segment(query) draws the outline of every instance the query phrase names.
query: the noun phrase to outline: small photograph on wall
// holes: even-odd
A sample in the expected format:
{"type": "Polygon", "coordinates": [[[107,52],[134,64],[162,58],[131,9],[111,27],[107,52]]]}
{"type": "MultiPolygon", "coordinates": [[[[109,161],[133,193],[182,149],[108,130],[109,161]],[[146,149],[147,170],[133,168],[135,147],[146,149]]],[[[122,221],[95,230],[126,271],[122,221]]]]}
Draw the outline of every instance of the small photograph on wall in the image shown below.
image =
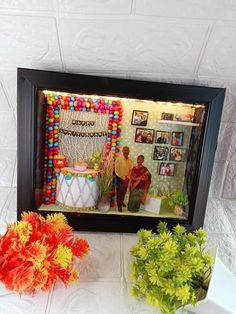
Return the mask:
{"type": "Polygon", "coordinates": [[[136,128],[135,137],[135,142],[138,143],[143,143],[152,144],[154,139],[154,130],[152,129],[146,129],[140,128],[136,128]]]}
{"type": "Polygon", "coordinates": [[[159,146],[155,146],[154,149],[153,160],[157,160],[164,161],[168,160],[169,150],[169,148],[167,147],[159,146]]]}
{"type": "Polygon", "coordinates": [[[172,136],[171,143],[172,146],[183,146],[184,140],[184,132],[172,132],[172,136]]]}
{"type": "Polygon", "coordinates": [[[148,113],[147,111],[143,111],[133,110],[132,118],[131,123],[133,125],[143,126],[147,126],[148,117],[148,113]]]}
{"type": "Polygon", "coordinates": [[[181,148],[171,148],[170,153],[170,160],[173,161],[185,161],[186,154],[186,150],[181,148]]]}
{"type": "Polygon", "coordinates": [[[171,134],[170,132],[162,131],[156,131],[156,143],[161,144],[169,144],[170,142],[171,134]]]}
{"type": "Polygon", "coordinates": [[[159,170],[159,175],[166,176],[174,176],[176,165],[173,163],[160,163],[159,170]]]}
{"type": "Polygon", "coordinates": [[[161,120],[173,120],[174,118],[174,114],[170,113],[163,112],[161,115],[161,120]]]}

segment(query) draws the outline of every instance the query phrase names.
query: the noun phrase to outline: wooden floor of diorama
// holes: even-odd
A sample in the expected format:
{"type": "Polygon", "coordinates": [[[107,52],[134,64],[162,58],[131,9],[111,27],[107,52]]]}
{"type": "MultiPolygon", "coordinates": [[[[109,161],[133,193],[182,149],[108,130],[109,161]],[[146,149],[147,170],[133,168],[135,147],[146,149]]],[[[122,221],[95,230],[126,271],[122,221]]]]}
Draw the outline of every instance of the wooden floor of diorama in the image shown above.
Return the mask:
{"type": "Polygon", "coordinates": [[[137,216],[156,217],[184,219],[188,219],[186,217],[180,216],[175,215],[174,213],[169,210],[161,209],[159,213],[158,214],[146,211],[145,210],[141,208],[138,212],[132,212],[128,211],[127,207],[122,207],[122,212],[118,212],[117,206],[110,208],[109,211],[105,212],[99,211],[98,209],[90,210],[79,210],[81,209],[76,210],[68,209],[65,205],[65,207],[60,205],[54,204],[47,205],[43,204],[42,204],[38,210],[46,211],[67,212],[77,212],[82,213],[110,215],[130,215],[137,216]]]}

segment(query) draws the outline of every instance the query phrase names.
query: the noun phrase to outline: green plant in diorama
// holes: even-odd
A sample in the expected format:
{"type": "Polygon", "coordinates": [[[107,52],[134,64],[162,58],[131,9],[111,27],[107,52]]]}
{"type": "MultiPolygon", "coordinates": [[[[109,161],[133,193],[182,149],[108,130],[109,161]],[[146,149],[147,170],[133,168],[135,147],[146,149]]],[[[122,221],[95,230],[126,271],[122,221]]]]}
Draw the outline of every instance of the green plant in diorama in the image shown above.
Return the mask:
{"type": "Polygon", "coordinates": [[[104,211],[105,211],[109,210],[110,206],[109,207],[111,195],[113,183],[113,179],[114,159],[112,153],[110,152],[104,159],[104,160],[101,165],[101,167],[97,181],[99,192],[98,208],[104,211]]]}
{"type": "Polygon", "coordinates": [[[131,277],[133,282],[132,295],[137,298],[141,298],[151,305],[161,308],[161,314],[174,314],[178,308],[182,308],[183,314],[185,305],[189,303],[193,305],[197,303],[199,295],[206,290],[212,269],[213,259],[210,254],[205,252],[205,245],[207,234],[201,229],[189,234],[183,226],[177,225],[172,232],[168,229],[166,223],[160,222],[157,229],[159,234],[143,229],[138,232],[138,243],[131,248],[131,254],[134,258],[131,269],[131,277]]]}
{"type": "Polygon", "coordinates": [[[188,203],[188,197],[186,193],[182,191],[177,191],[173,193],[170,198],[169,203],[171,207],[174,207],[174,213],[178,216],[182,216],[184,208],[188,203]]]}
{"type": "Polygon", "coordinates": [[[98,151],[94,153],[93,154],[90,158],[89,160],[93,163],[94,163],[94,168],[97,172],[99,170],[101,165],[104,160],[104,158],[102,154],[100,153],[102,152],[98,152],[98,151]]]}
{"type": "Polygon", "coordinates": [[[158,198],[162,200],[164,200],[169,199],[171,194],[166,190],[166,191],[161,190],[159,186],[155,185],[157,186],[152,185],[149,190],[148,192],[148,196],[151,198],[158,198]]]}

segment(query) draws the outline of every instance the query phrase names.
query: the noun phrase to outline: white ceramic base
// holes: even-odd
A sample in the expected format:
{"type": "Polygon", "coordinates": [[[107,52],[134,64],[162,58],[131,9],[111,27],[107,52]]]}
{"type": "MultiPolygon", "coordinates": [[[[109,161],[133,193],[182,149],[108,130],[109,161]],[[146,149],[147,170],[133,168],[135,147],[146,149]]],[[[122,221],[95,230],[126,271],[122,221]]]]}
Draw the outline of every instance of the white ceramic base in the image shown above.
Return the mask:
{"type": "Polygon", "coordinates": [[[186,309],[194,313],[201,314],[236,314],[236,278],[221,261],[216,254],[215,261],[210,283],[206,297],[206,298],[198,302],[196,307],[186,306],[186,309]]]}

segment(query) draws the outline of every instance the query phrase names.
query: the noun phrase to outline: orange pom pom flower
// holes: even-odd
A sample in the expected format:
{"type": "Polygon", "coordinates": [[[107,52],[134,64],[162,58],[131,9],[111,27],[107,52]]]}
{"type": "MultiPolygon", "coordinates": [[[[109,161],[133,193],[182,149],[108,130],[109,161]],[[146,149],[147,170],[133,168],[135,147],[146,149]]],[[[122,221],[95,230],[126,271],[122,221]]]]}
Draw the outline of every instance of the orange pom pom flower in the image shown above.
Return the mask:
{"type": "Polygon", "coordinates": [[[22,213],[21,221],[8,225],[6,233],[0,236],[0,281],[5,285],[6,289],[12,290],[21,294],[24,293],[34,294],[40,290],[46,291],[51,288],[56,279],[60,279],[65,285],[75,282],[79,277],[78,271],[75,264],[75,257],[82,258],[88,254],[89,250],[89,245],[86,240],[77,238],[73,233],[72,229],[67,223],[66,217],[61,213],[50,214],[46,218],[34,212],[22,213]]]}

